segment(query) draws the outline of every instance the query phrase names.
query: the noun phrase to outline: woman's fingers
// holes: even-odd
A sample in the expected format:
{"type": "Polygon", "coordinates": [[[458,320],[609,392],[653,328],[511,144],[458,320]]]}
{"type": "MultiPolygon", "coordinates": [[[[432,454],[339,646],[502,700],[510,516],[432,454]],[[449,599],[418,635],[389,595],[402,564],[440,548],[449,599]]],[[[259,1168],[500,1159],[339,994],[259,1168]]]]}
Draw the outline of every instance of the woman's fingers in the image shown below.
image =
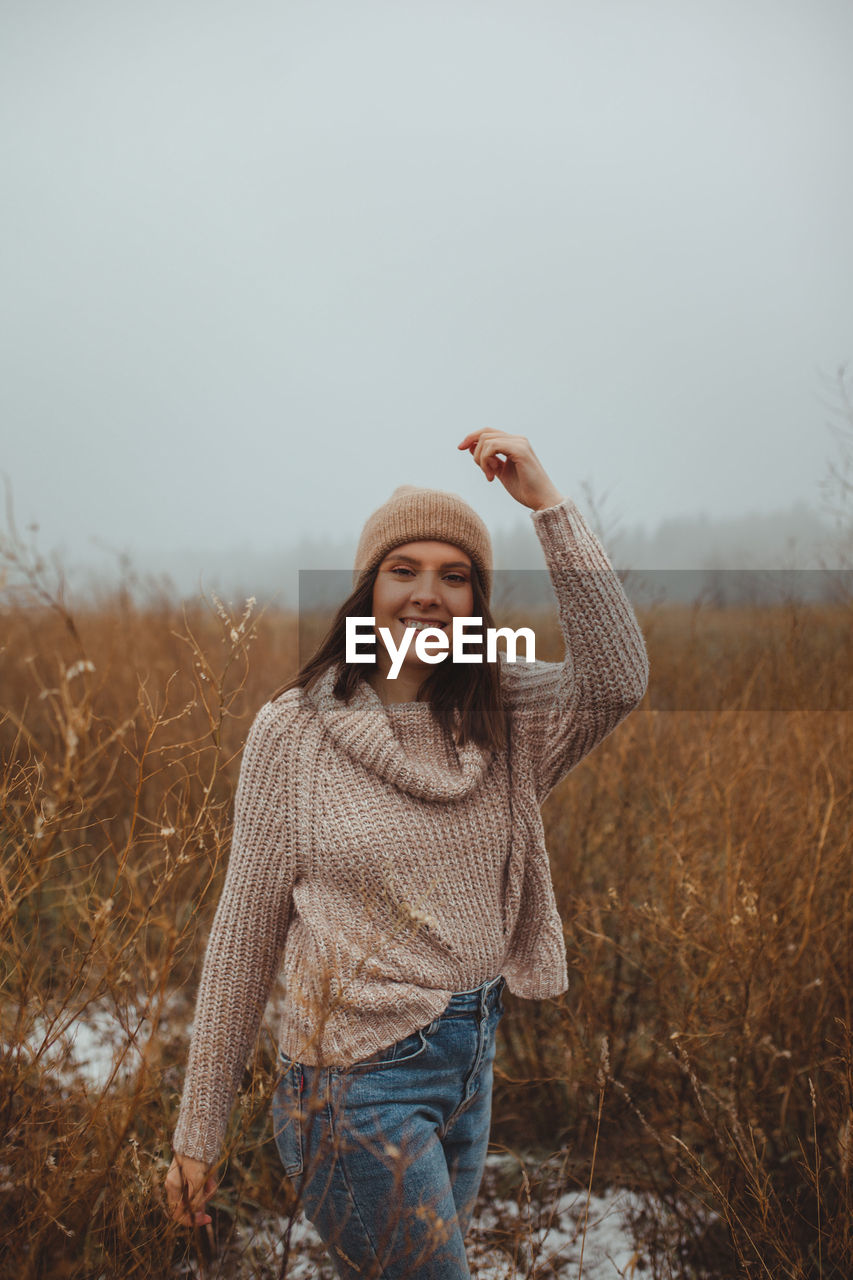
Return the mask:
{"type": "Polygon", "coordinates": [[[475,456],[487,448],[502,450],[510,449],[519,452],[533,452],[526,437],[516,434],[512,434],[494,429],[486,428],[467,434],[457,447],[461,449],[469,449],[475,456]]]}
{"type": "Polygon", "coordinates": [[[457,447],[460,449],[468,449],[472,447],[472,442],[476,442],[480,432],[473,432],[467,434],[459,444],[457,447]]]}
{"type": "Polygon", "coordinates": [[[554,504],[562,499],[559,492],[550,480],[526,437],[488,428],[468,433],[458,445],[459,449],[468,449],[473,459],[490,481],[497,475],[510,495],[527,507],[535,509],[554,504]]]}
{"type": "Polygon", "coordinates": [[[212,1218],[206,1211],[206,1203],[216,1190],[217,1183],[206,1164],[186,1158],[181,1162],[175,1157],[165,1180],[166,1199],[171,1213],[177,1223],[186,1226],[202,1226],[212,1222],[212,1218]]]}
{"type": "Polygon", "coordinates": [[[496,437],[509,438],[506,434],[495,429],[484,429],[467,434],[457,447],[461,449],[468,449],[477,463],[481,465],[482,450],[488,437],[496,437]]]}
{"type": "Polygon", "coordinates": [[[485,431],[470,433],[465,438],[457,447],[461,449],[466,448],[470,451],[475,462],[480,466],[489,481],[493,480],[494,476],[499,473],[503,465],[503,461],[497,457],[484,460],[483,455],[483,447],[485,443],[485,431]]]}
{"type": "Polygon", "coordinates": [[[212,1218],[207,1212],[202,1210],[194,1211],[183,1210],[180,1214],[173,1215],[175,1221],[178,1225],[190,1227],[196,1227],[208,1225],[212,1223],[212,1218]]]}
{"type": "Polygon", "coordinates": [[[481,468],[489,480],[502,473],[506,465],[515,466],[524,460],[532,458],[532,449],[525,437],[491,429],[485,429],[479,432],[472,433],[465,439],[469,441],[473,459],[481,468]],[[502,459],[499,454],[506,455],[502,459]]]}
{"type": "Polygon", "coordinates": [[[203,1226],[212,1223],[212,1218],[206,1209],[206,1202],[214,1193],[217,1187],[216,1179],[210,1178],[206,1181],[202,1192],[197,1192],[192,1202],[195,1207],[193,1213],[193,1220],[185,1225],[203,1226]]]}
{"type": "Polygon", "coordinates": [[[486,441],[482,439],[477,443],[472,455],[475,461],[482,469],[488,480],[493,479],[496,463],[500,460],[488,456],[485,449],[486,441]]]}

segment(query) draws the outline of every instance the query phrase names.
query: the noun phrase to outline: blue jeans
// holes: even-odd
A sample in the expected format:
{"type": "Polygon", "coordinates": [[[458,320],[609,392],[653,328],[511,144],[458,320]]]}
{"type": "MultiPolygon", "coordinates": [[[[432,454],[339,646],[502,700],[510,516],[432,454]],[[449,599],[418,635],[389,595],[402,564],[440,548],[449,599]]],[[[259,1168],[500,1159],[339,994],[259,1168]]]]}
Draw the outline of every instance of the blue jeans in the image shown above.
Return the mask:
{"type": "Polygon", "coordinates": [[[470,1277],[464,1242],[484,1171],[490,1130],[495,1032],[504,1009],[501,997],[506,980],[501,975],[478,988],[453,995],[442,1014],[427,1025],[351,1067],[312,1067],[279,1055],[284,1072],[272,1098],[274,1136],[281,1161],[304,1213],[320,1235],[340,1276],[393,1280],[453,1280],[470,1277]]]}

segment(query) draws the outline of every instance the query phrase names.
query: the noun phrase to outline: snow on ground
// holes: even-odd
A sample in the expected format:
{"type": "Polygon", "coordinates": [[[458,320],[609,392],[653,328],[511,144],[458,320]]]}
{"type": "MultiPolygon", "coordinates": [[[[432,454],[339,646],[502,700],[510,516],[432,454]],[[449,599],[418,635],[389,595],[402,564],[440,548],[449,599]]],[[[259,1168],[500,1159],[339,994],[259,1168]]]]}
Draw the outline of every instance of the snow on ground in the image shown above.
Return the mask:
{"type": "MultiPolygon", "coordinates": [[[[529,1274],[535,1260],[537,1276],[559,1280],[615,1280],[619,1277],[631,1279],[643,1268],[642,1250],[633,1240],[629,1219],[642,1207],[639,1198],[627,1191],[614,1190],[600,1196],[573,1191],[550,1197],[547,1202],[535,1203],[536,1179],[532,1178],[531,1203],[496,1195],[495,1184],[502,1174],[520,1175],[519,1158],[494,1153],[488,1157],[478,1204],[466,1243],[473,1277],[483,1280],[516,1280],[529,1274]]],[[[114,1079],[127,1078],[140,1066],[142,1050],[152,1031],[144,1006],[130,1009],[121,1022],[107,1006],[92,1003],[81,1018],[48,1028],[46,1021],[38,1021],[27,1043],[31,1053],[39,1052],[66,1085],[80,1080],[99,1089],[107,1086],[114,1071],[114,1079]]],[[[290,1219],[271,1215],[246,1227],[207,1274],[223,1280],[239,1280],[242,1275],[278,1277],[290,1219]]],[[[290,1251],[286,1275],[294,1280],[336,1280],[336,1274],[312,1225],[299,1212],[290,1227],[290,1251]]],[[[164,1007],[160,1023],[174,1033],[176,1014],[164,1007]]],[[[199,1275],[194,1266],[186,1274],[199,1275]]]]}
{"type": "Polygon", "coordinates": [[[469,1253],[473,1273],[485,1280],[504,1280],[528,1274],[530,1264],[535,1258],[538,1275],[577,1279],[583,1247],[583,1275],[589,1280],[613,1280],[620,1276],[631,1277],[639,1264],[641,1251],[633,1240],[630,1227],[630,1213],[639,1209],[640,1200],[628,1191],[614,1190],[599,1196],[571,1190],[539,1205],[532,1204],[529,1216],[524,1213],[526,1206],[523,1200],[521,1213],[516,1199],[498,1199],[488,1192],[496,1171],[506,1164],[518,1171],[518,1160],[504,1156],[488,1157],[477,1213],[469,1239],[469,1253]],[[527,1240],[523,1261],[529,1265],[513,1267],[504,1254],[488,1248],[488,1233],[500,1223],[505,1230],[506,1222],[526,1218],[521,1224],[520,1237],[527,1240]]]}
{"type": "MultiPolygon", "coordinates": [[[[63,1085],[84,1084],[102,1090],[112,1079],[125,1080],[133,1076],[141,1064],[143,1051],[152,1033],[149,1007],[142,1003],[130,1004],[120,1019],[114,1007],[104,1002],[92,1001],[85,1010],[83,1016],[74,1017],[70,1011],[65,1011],[52,1022],[44,1018],[37,1019],[25,1045],[26,1051],[48,1066],[63,1085]]],[[[160,1015],[158,1029],[174,1029],[174,1016],[170,1003],[165,1001],[160,1015]]]]}
{"type": "MultiPolygon", "coordinates": [[[[507,1167],[518,1174],[518,1160],[504,1155],[489,1155],[477,1207],[466,1242],[471,1274],[478,1280],[518,1280],[534,1273],[543,1280],[633,1280],[643,1266],[642,1249],[635,1244],[630,1227],[630,1213],[640,1207],[639,1199],[627,1191],[613,1191],[588,1199],[585,1192],[569,1192],[544,1205],[530,1204],[529,1213],[522,1197],[523,1213],[514,1198],[498,1198],[493,1190],[496,1179],[507,1167]]],[[[290,1226],[287,1280],[338,1280],[318,1233],[299,1210],[291,1223],[287,1216],[261,1218],[242,1229],[216,1265],[205,1273],[212,1280],[240,1280],[244,1275],[272,1280],[281,1274],[285,1240],[290,1226]]],[[[191,1263],[185,1275],[197,1277],[202,1273],[191,1263]]]]}

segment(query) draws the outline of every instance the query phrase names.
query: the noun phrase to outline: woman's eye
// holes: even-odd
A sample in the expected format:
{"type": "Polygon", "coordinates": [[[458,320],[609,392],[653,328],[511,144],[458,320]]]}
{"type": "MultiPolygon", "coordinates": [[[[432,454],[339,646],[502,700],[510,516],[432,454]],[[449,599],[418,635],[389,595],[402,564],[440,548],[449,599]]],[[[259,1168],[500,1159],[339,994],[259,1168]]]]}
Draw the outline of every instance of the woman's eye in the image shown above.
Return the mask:
{"type": "MultiPolygon", "coordinates": [[[[450,581],[455,585],[463,585],[467,583],[467,578],[463,575],[455,573],[445,575],[446,580],[450,581]]],[[[393,574],[408,574],[413,572],[411,569],[404,566],[393,566],[390,571],[393,574]]]]}

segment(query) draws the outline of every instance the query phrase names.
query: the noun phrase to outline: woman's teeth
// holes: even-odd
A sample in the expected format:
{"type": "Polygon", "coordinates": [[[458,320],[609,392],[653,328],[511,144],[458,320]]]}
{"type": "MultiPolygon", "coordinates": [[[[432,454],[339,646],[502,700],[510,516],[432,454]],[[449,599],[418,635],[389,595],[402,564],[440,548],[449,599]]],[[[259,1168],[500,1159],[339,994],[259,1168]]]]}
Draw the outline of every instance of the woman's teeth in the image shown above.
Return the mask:
{"type": "Polygon", "coordinates": [[[417,630],[424,630],[433,627],[437,627],[442,628],[444,624],[436,622],[422,622],[404,618],[402,620],[406,628],[411,628],[417,630]]]}

